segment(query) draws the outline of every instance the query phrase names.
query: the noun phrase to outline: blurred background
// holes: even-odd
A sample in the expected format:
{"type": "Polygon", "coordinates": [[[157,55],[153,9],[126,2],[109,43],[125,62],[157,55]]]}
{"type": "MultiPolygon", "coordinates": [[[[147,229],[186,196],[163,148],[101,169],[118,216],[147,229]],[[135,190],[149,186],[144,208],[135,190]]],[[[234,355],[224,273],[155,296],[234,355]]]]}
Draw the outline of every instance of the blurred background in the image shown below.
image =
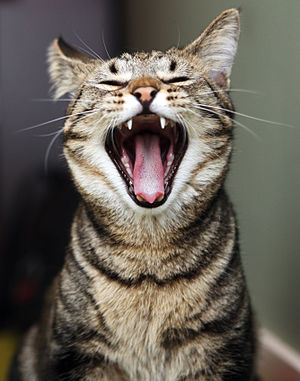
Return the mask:
{"type": "MultiPolygon", "coordinates": [[[[38,0],[0,0],[0,127],[1,165],[0,266],[0,373],[13,350],[18,334],[35,319],[44,290],[60,267],[68,240],[70,223],[78,198],[70,182],[65,162],[61,155],[61,138],[57,134],[63,123],[62,119],[43,125],[48,121],[63,117],[67,106],[65,101],[52,102],[50,97],[46,60],[46,49],[53,39],[60,35],[74,46],[91,54],[91,49],[105,59],[125,51],[165,49],[175,45],[183,46],[197,37],[204,28],[223,10],[233,7],[241,8],[242,27],[239,47],[232,74],[232,95],[237,111],[248,116],[237,116],[237,121],[245,126],[236,125],[236,137],[230,175],[226,184],[239,219],[242,254],[251,295],[260,325],[267,328],[293,351],[300,351],[300,201],[300,178],[299,174],[300,154],[300,129],[298,116],[300,93],[300,2],[296,0],[281,1],[277,0],[186,0],[154,0],[150,1],[132,0],[63,0],[42,1],[38,0]],[[274,121],[279,125],[256,120],[251,117],[274,121]],[[36,125],[40,126],[22,132],[22,130],[36,125]]],[[[297,380],[280,376],[279,380],[297,380]]]]}

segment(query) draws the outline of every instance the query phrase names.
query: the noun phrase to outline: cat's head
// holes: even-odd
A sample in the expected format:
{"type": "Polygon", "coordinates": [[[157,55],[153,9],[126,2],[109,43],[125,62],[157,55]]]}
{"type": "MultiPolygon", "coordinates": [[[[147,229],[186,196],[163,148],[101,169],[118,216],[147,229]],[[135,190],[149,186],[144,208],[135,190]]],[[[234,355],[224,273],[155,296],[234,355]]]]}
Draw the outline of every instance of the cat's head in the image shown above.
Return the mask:
{"type": "Polygon", "coordinates": [[[178,209],[194,200],[207,201],[222,185],[231,150],[232,128],[232,105],[228,94],[230,72],[236,50],[239,31],[239,11],[232,9],[224,12],[213,21],[200,37],[183,49],[172,48],[166,52],[160,52],[125,54],[107,61],[88,57],[76,51],[61,39],[56,40],[49,48],[50,75],[57,98],[67,93],[72,95],[64,130],[64,152],[78,188],[84,197],[95,203],[130,208],[136,212],[157,214],[169,208],[178,209]]]}

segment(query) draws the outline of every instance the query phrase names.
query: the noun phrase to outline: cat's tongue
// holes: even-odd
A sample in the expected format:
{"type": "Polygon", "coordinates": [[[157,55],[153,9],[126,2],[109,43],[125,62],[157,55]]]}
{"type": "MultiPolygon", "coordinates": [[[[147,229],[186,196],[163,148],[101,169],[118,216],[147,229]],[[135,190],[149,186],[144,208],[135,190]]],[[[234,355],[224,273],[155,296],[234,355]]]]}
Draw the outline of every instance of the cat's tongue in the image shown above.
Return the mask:
{"type": "Polygon", "coordinates": [[[134,139],[135,149],[135,162],[133,172],[134,194],[140,197],[151,204],[155,202],[155,200],[159,199],[164,196],[164,171],[161,157],[160,140],[158,135],[149,133],[137,134],[134,139]]]}

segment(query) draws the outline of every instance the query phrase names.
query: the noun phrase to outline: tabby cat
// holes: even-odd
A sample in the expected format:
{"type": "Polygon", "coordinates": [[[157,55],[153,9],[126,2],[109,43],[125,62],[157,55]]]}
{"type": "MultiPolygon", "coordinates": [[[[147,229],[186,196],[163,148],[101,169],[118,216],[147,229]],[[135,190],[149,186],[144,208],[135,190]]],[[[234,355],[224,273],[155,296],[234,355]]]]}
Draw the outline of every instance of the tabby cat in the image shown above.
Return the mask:
{"type": "Polygon", "coordinates": [[[27,334],[19,353],[14,371],[15,380],[30,381],[138,381],[247,381],[254,380],[255,335],[253,317],[240,259],[236,221],[231,205],[224,191],[224,182],[232,149],[233,121],[233,107],[229,95],[229,77],[239,35],[239,12],[234,8],[221,13],[196,40],[183,49],[172,48],[166,52],[123,54],[119,57],[105,61],[84,56],[61,39],[56,40],[49,48],[50,75],[57,98],[67,93],[72,94],[64,130],[64,152],[73,178],[82,200],[73,220],[70,243],[63,268],[48,292],[41,319],[27,334]]]}

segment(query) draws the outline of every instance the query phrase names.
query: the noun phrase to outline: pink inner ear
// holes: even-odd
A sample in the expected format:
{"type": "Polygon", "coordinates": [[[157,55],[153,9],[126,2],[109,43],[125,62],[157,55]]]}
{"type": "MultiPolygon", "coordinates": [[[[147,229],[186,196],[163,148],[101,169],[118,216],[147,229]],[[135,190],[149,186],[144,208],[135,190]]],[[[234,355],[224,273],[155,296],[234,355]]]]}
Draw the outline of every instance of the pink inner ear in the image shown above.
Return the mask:
{"type": "Polygon", "coordinates": [[[211,75],[212,80],[218,85],[216,86],[222,87],[226,87],[228,85],[227,80],[227,78],[223,72],[216,72],[211,75]]]}

